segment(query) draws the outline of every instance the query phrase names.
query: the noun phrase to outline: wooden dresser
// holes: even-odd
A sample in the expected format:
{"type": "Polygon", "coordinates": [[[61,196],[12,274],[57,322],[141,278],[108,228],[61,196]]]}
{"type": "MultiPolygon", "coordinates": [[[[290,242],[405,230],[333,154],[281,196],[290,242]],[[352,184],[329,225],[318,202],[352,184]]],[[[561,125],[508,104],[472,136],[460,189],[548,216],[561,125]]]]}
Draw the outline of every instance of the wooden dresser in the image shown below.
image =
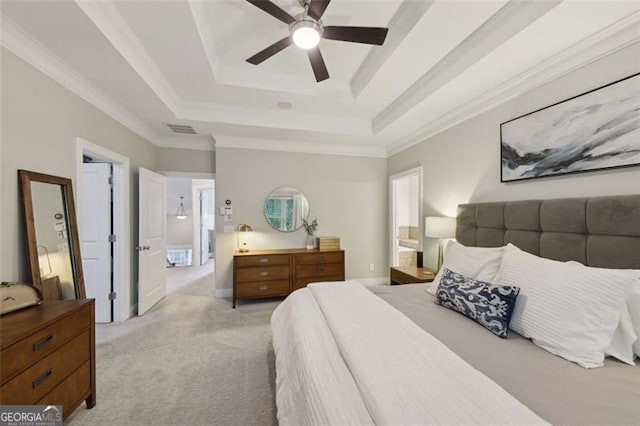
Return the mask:
{"type": "Polygon", "coordinates": [[[80,300],[46,301],[41,305],[6,314],[0,318],[0,404],[29,405],[62,405],[65,419],[85,400],[88,408],[92,408],[96,402],[95,361],[95,319],[93,298],[80,300]]]}
{"type": "Polygon", "coordinates": [[[344,281],[345,275],[344,250],[336,250],[278,249],[280,250],[257,250],[244,253],[236,252],[234,256],[233,269],[233,306],[235,309],[237,299],[247,299],[284,296],[313,282],[328,281],[344,281]]]}

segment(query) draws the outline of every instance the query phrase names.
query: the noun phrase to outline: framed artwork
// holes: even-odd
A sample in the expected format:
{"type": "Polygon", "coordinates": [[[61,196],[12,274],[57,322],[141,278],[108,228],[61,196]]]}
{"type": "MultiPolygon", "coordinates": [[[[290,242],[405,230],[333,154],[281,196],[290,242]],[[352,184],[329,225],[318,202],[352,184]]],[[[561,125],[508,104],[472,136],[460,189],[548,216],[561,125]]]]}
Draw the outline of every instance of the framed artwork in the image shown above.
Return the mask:
{"type": "Polygon", "coordinates": [[[625,78],[500,124],[501,150],[501,182],[505,182],[597,170],[640,165],[640,72],[625,78]]]}

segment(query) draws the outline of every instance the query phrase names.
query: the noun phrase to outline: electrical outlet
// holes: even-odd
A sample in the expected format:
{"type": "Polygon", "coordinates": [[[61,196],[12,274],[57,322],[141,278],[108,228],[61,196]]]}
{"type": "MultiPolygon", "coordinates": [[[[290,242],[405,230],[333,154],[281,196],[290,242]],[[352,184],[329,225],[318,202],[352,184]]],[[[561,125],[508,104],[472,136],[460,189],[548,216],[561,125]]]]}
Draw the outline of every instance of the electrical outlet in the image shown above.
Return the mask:
{"type": "Polygon", "coordinates": [[[375,268],[373,263],[369,264],[369,271],[374,271],[375,268]]]}

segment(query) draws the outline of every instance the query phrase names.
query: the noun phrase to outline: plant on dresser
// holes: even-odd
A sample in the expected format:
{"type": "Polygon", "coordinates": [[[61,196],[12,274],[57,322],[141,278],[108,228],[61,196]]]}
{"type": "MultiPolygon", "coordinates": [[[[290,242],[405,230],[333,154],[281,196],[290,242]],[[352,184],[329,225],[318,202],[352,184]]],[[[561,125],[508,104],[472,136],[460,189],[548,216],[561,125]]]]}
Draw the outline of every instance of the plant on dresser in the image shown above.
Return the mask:
{"type": "Polygon", "coordinates": [[[313,282],[330,281],[344,281],[345,275],[344,250],[332,250],[280,249],[278,250],[262,250],[245,253],[235,252],[233,266],[233,305],[234,309],[237,300],[284,296],[313,282]]]}

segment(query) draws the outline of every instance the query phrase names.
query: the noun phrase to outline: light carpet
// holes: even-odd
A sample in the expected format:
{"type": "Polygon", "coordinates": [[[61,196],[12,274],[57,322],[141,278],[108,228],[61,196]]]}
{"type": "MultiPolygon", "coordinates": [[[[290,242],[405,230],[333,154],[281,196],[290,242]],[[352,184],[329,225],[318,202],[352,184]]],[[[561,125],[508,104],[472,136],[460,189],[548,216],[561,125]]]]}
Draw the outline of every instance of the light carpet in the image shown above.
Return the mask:
{"type": "Polygon", "coordinates": [[[71,425],[205,425],[276,425],[275,399],[274,395],[275,369],[270,327],[270,316],[280,300],[245,302],[233,310],[228,300],[216,299],[211,296],[212,279],[210,275],[178,289],[144,315],[121,323],[97,326],[97,405],[89,411],[83,403],[69,419],[71,425]]]}

